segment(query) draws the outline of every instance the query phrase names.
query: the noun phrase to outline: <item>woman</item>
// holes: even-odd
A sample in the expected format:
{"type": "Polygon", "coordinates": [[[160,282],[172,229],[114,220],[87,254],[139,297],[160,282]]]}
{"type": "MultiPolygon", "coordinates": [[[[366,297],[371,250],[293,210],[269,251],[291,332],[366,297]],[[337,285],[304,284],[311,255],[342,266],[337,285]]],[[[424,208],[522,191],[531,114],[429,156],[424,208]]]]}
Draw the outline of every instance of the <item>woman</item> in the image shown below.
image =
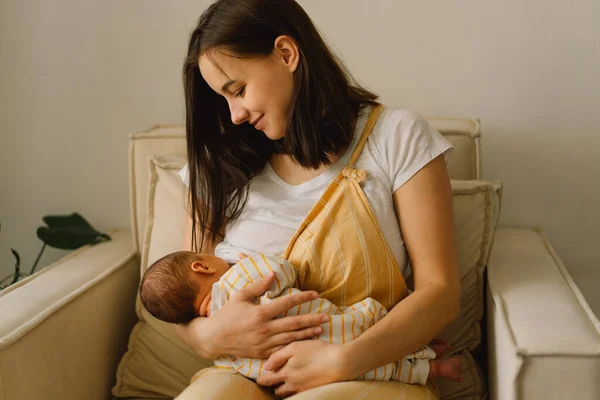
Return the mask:
{"type": "MultiPolygon", "coordinates": [[[[227,372],[208,369],[193,383],[206,398],[271,398],[265,387],[272,387],[277,396],[309,399],[366,396],[377,398],[407,394],[406,398],[431,398],[439,395],[432,385],[415,387],[393,382],[348,382],[370,370],[403,357],[432,340],[458,314],[460,287],[454,241],[451,189],[446,164],[452,146],[415,113],[376,105],[376,96],[354,83],[339,61],[331,53],[303,9],[294,0],[219,0],[205,11],[190,38],[184,70],[188,166],[191,212],[186,246],[236,262],[239,252],[251,251],[295,256],[293,245],[317,202],[329,205],[330,197],[324,198],[334,182],[348,182],[358,176],[349,186],[356,198],[365,199],[366,216],[372,216],[375,235],[403,278],[414,280],[414,292],[389,310],[389,315],[351,343],[338,345],[307,339],[321,333],[322,315],[276,317],[292,307],[317,297],[310,289],[279,303],[258,306],[251,302],[272,284],[272,275],[246,288],[209,319],[200,318],[176,329],[179,337],[202,356],[212,358],[224,353],[242,357],[269,358],[265,368],[271,371],[256,383],[227,372]],[[346,174],[347,166],[366,172],[362,175],[346,174]]],[[[362,253],[342,235],[335,245],[350,260],[359,261],[362,253]]],[[[373,285],[387,281],[387,275],[375,278],[373,285]]],[[[323,254],[319,246],[315,246],[315,258],[323,254]]],[[[355,201],[347,211],[354,215],[355,201]]],[[[337,267],[326,266],[325,275],[337,267]]]]}

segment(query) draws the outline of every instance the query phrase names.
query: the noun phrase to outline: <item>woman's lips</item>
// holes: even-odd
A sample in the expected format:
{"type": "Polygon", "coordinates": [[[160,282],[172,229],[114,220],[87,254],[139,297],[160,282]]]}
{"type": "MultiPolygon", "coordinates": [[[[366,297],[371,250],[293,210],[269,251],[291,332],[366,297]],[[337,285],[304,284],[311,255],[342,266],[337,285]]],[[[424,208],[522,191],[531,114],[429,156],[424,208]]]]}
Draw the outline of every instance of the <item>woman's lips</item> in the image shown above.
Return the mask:
{"type": "Polygon", "coordinates": [[[253,124],[254,128],[258,130],[260,130],[261,129],[259,125],[259,124],[263,118],[264,116],[264,114],[260,116],[253,124]]]}

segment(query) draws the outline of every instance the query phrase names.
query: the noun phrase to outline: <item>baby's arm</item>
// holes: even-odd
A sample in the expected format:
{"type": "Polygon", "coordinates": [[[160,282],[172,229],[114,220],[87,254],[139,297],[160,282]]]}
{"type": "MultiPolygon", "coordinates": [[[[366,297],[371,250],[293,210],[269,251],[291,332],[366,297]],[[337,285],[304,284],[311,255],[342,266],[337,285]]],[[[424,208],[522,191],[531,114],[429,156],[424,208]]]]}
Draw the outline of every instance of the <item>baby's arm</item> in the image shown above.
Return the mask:
{"type": "Polygon", "coordinates": [[[262,296],[271,299],[273,299],[279,296],[287,290],[293,288],[297,275],[294,266],[286,260],[273,256],[266,256],[263,254],[257,254],[257,255],[246,258],[240,261],[240,263],[244,262],[245,264],[250,263],[255,273],[260,275],[260,279],[267,276],[271,271],[275,271],[275,279],[269,290],[262,296]]]}
{"type": "Polygon", "coordinates": [[[262,304],[267,303],[292,287],[296,278],[296,272],[293,266],[288,262],[277,257],[260,254],[256,254],[251,256],[246,257],[231,267],[229,271],[221,277],[220,281],[213,286],[213,300],[211,309],[213,312],[219,309],[229,299],[232,294],[265,277],[273,270],[275,273],[275,279],[269,290],[257,301],[262,304]]]}

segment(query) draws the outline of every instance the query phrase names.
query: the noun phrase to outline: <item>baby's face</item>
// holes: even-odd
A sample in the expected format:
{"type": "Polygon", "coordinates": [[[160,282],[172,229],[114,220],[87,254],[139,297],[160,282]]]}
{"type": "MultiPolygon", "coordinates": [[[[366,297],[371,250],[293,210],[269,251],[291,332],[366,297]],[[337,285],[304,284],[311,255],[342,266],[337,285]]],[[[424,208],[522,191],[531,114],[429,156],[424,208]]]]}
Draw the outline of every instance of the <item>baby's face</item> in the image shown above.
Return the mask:
{"type": "Polygon", "coordinates": [[[229,264],[222,259],[215,256],[204,254],[198,254],[196,260],[191,263],[191,269],[195,277],[195,281],[198,286],[199,290],[194,304],[200,316],[208,316],[210,313],[210,309],[212,285],[218,281],[230,268],[229,264]]]}

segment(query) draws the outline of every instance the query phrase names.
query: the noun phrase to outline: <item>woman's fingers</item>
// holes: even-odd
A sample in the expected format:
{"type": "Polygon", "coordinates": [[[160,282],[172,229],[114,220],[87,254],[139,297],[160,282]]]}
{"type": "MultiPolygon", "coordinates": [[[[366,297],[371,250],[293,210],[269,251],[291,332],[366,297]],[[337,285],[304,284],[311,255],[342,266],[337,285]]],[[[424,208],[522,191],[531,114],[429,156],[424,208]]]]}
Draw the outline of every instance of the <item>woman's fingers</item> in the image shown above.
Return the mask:
{"type": "Polygon", "coordinates": [[[275,274],[272,270],[266,277],[262,279],[235,293],[231,296],[231,300],[246,301],[252,301],[253,299],[262,295],[267,291],[273,282],[275,274]]]}
{"type": "Polygon", "coordinates": [[[314,291],[305,291],[297,293],[291,295],[280,298],[276,301],[261,306],[264,313],[271,319],[275,318],[276,316],[284,313],[293,307],[298,306],[309,301],[314,300],[318,297],[318,293],[314,291]]]}
{"type": "MultiPolygon", "coordinates": [[[[274,386],[280,384],[284,384],[285,387],[285,379],[283,375],[276,372],[271,372],[266,374],[265,374],[258,378],[257,380],[257,384],[263,386],[274,386]]],[[[281,392],[277,395],[282,396],[281,392]]]]}
{"type": "Polygon", "coordinates": [[[259,358],[267,359],[274,353],[284,348],[285,346],[286,345],[281,345],[272,348],[266,351],[264,355],[261,357],[259,358]]]}
{"type": "Polygon", "coordinates": [[[314,334],[309,337],[321,335],[322,331],[322,327],[320,325],[329,321],[330,317],[326,314],[307,314],[305,315],[284,317],[273,321],[269,323],[269,329],[273,334],[286,333],[291,333],[308,328],[314,328],[313,332],[314,334]]]}
{"type": "Polygon", "coordinates": [[[292,342],[310,339],[321,334],[323,331],[322,327],[318,326],[317,327],[311,326],[306,328],[295,331],[279,333],[272,336],[266,341],[266,349],[263,353],[260,358],[268,358],[274,353],[292,342]]]}
{"type": "Polygon", "coordinates": [[[292,346],[286,346],[281,349],[277,351],[270,355],[267,361],[264,365],[264,370],[269,371],[276,371],[283,367],[287,362],[294,354],[293,349],[292,351],[292,346]]]}

